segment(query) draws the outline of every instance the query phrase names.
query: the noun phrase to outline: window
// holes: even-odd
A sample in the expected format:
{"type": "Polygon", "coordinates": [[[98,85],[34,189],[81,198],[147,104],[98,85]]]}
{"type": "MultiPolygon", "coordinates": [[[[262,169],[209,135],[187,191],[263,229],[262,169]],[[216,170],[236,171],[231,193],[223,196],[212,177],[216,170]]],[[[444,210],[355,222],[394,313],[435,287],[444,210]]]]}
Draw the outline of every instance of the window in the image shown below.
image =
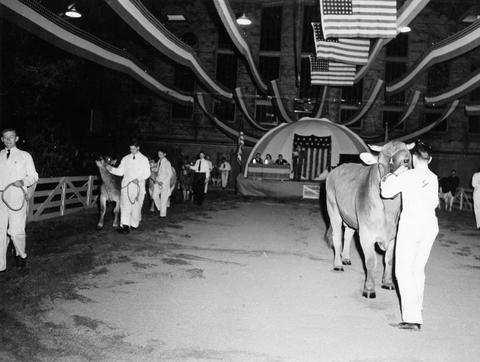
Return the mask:
{"type": "Polygon", "coordinates": [[[469,132],[472,133],[480,133],[480,116],[469,116],[468,118],[469,132]]]}
{"type": "Polygon", "coordinates": [[[280,58],[273,56],[260,56],[259,61],[259,70],[263,80],[268,81],[280,78],[279,77],[279,70],[280,58]]]}
{"type": "Polygon", "coordinates": [[[341,98],[342,98],[342,102],[344,102],[348,104],[352,104],[359,105],[363,100],[363,80],[359,81],[361,82],[356,83],[352,86],[346,86],[341,88],[342,93],[341,98]]]}
{"type": "MultiPolygon", "coordinates": [[[[425,125],[427,125],[431,124],[436,121],[441,117],[442,113],[440,112],[426,112],[425,115],[424,121],[425,125]]],[[[430,131],[433,132],[446,132],[447,130],[447,123],[448,119],[441,122],[430,131]]]]}
{"type": "MultiPolygon", "coordinates": [[[[341,123],[347,122],[349,120],[359,111],[357,109],[349,108],[341,108],[340,113],[340,119],[341,123]]],[[[361,129],[363,125],[362,122],[362,118],[353,124],[349,125],[350,128],[361,129]]]]}
{"type": "Polygon", "coordinates": [[[218,53],[217,56],[216,79],[223,85],[228,89],[232,89],[236,87],[237,77],[237,56],[233,52],[229,53],[218,53]]]}
{"type": "MultiPolygon", "coordinates": [[[[318,6],[309,5],[305,5],[303,9],[304,9],[303,19],[302,42],[302,52],[312,54],[310,53],[315,53],[314,39],[313,35],[313,31],[311,23],[314,22],[320,22],[320,11],[318,6]]],[[[319,2],[316,3],[319,4],[319,2]]]]}
{"type": "Polygon", "coordinates": [[[399,33],[396,38],[389,42],[386,47],[386,56],[389,57],[408,57],[408,34],[406,33],[399,33]]]}
{"type": "Polygon", "coordinates": [[[310,70],[310,63],[309,59],[305,57],[301,59],[300,85],[299,90],[299,98],[309,98],[316,99],[321,98],[323,91],[324,86],[311,85],[310,70]]]}
{"type": "Polygon", "coordinates": [[[222,121],[233,122],[235,121],[235,103],[227,101],[220,102],[216,101],[214,104],[214,114],[218,119],[222,121]]]}
{"type": "Polygon", "coordinates": [[[427,82],[427,93],[436,92],[444,88],[449,85],[450,68],[448,63],[439,63],[435,64],[428,69],[427,82]]]}
{"type": "Polygon", "coordinates": [[[262,9],[261,20],[260,48],[260,50],[271,51],[280,51],[281,45],[282,6],[274,6],[272,7],[266,7],[262,9]]]}
{"type": "Polygon", "coordinates": [[[218,48],[223,49],[228,49],[234,51],[235,47],[230,37],[224,27],[223,26],[218,28],[218,48]]]}
{"type": "MultiPolygon", "coordinates": [[[[407,66],[406,62],[399,62],[387,61],[385,68],[385,79],[387,83],[388,83],[396,79],[405,73],[407,66]]],[[[392,95],[385,94],[385,104],[399,106],[404,106],[405,100],[405,92],[401,91],[392,95]]]]}
{"type": "MultiPolygon", "coordinates": [[[[402,112],[392,111],[383,111],[383,127],[386,128],[386,126],[387,122],[390,130],[391,130],[394,125],[399,121],[402,114],[402,112]]],[[[403,122],[401,126],[394,128],[397,129],[404,129],[404,124],[403,122]]]]}
{"type": "MultiPolygon", "coordinates": [[[[187,67],[178,64],[175,66],[174,83],[175,87],[184,92],[191,93],[194,91],[195,83],[195,78],[191,70],[187,67]]],[[[193,106],[186,106],[174,103],[172,103],[171,108],[171,115],[172,119],[191,119],[193,112],[193,106]]]]}
{"type": "Polygon", "coordinates": [[[273,106],[270,104],[266,104],[265,105],[263,101],[257,101],[256,108],[256,113],[255,117],[256,121],[262,124],[265,124],[274,125],[278,124],[278,120],[275,114],[274,115],[273,106]]]}

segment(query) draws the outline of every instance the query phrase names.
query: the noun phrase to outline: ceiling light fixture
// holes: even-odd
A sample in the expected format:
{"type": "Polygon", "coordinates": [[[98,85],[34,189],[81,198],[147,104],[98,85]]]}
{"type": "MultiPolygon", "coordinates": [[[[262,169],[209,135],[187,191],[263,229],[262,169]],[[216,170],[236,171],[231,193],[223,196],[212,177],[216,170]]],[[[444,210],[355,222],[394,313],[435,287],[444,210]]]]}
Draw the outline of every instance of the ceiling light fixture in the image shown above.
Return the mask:
{"type": "Polygon", "coordinates": [[[402,33],[407,33],[411,31],[411,28],[408,26],[404,26],[402,27],[398,30],[402,33]]]}
{"type": "Polygon", "coordinates": [[[246,26],[251,25],[252,22],[243,12],[242,16],[241,16],[238,18],[236,20],[237,23],[242,26],[246,26]]]}
{"type": "Polygon", "coordinates": [[[186,20],[185,16],[182,14],[167,14],[167,20],[171,22],[185,22],[186,20]]]}
{"type": "Polygon", "coordinates": [[[75,3],[71,3],[67,8],[67,11],[65,12],[65,16],[72,18],[81,18],[82,16],[82,14],[78,12],[75,6],[75,3]]]}

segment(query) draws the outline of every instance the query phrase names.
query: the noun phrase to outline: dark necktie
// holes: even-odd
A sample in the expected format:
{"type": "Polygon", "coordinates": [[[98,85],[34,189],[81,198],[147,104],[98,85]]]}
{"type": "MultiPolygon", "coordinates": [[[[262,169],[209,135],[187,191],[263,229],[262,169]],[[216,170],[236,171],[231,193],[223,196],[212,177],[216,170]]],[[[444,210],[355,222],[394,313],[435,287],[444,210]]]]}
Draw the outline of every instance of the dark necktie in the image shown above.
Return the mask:
{"type": "Polygon", "coordinates": [[[200,173],[201,169],[201,159],[199,162],[198,170],[200,173]]]}
{"type": "Polygon", "coordinates": [[[135,160],[135,155],[133,155],[133,159],[135,160]]]}
{"type": "Polygon", "coordinates": [[[9,149],[7,149],[7,153],[6,158],[8,159],[10,155],[11,150],[9,149]]]}

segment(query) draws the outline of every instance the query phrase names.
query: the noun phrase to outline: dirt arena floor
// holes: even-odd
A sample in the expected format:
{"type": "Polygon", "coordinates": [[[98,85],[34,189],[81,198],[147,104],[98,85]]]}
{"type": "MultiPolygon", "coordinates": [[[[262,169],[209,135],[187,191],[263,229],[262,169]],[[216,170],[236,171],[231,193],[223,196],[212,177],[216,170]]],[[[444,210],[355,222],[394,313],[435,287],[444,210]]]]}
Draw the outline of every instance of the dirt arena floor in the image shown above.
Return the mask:
{"type": "MultiPolygon", "coordinates": [[[[377,299],[367,300],[361,296],[364,274],[359,252],[352,252],[353,265],[340,274],[332,271],[333,254],[324,240],[325,226],[318,203],[310,201],[275,202],[271,200],[245,199],[217,191],[211,193],[203,207],[187,204],[173,204],[165,221],[146,211],[140,230],[122,236],[109,227],[97,233],[95,209],[62,218],[28,225],[29,276],[21,278],[12,269],[0,277],[0,361],[367,361],[471,361],[480,359],[480,232],[475,229],[472,211],[439,212],[440,232],[432,252],[427,269],[423,329],[419,332],[398,330],[390,325],[400,321],[399,301],[395,292],[377,288],[377,299]]],[[[378,268],[377,282],[381,277],[382,268],[378,268]]]]}

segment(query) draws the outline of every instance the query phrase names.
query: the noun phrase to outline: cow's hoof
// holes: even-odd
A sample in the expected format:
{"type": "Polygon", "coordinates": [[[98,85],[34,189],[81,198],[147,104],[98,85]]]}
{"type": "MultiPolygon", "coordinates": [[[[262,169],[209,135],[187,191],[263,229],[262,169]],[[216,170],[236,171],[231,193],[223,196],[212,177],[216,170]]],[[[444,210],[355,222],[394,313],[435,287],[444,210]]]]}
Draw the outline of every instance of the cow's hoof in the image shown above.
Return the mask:
{"type": "Polygon", "coordinates": [[[96,228],[97,231],[99,231],[103,229],[103,225],[97,225],[96,228]]]}
{"type": "Polygon", "coordinates": [[[335,266],[333,269],[334,271],[343,272],[344,270],[343,266],[335,266]]]}
{"type": "Polygon", "coordinates": [[[369,299],[372,299],[376,298],[376,294],[375,291],[372,291],[364,290],[362,296],[369,299]]]}
{"type": "Polygon", "coordinates": [[[346,258],[344,259],[342,259],[342,264],[345,265],[350,265],[352,264],[350,259],[346,258]]]}
{"type": "Polygon", "coordinates": [[[395,290],[395,287],[393,283],[383,283],[381,286],[381,288],[388,290],[395,290]]]}

